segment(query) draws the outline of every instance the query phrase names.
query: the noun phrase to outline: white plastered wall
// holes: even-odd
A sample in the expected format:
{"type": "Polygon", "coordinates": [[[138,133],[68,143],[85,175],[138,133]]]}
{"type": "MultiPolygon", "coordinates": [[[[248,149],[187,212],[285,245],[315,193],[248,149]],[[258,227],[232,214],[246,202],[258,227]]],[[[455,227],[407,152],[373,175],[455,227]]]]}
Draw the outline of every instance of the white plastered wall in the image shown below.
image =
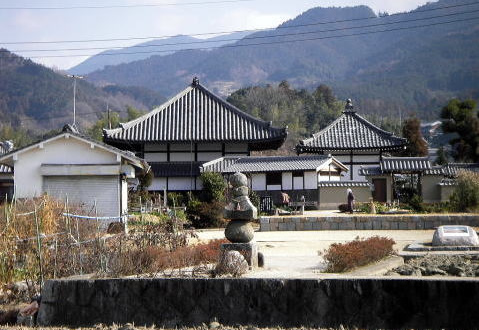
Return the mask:
{"type": "Polygon", "coordinates": [[[41,172],[41,164],[119,164],[120,162],[113,153],[107,151],[96,147],[92,148],[92,144],[77,139],[70,136],[68,139],[64,137],[48,142],[41,144],[31,149],[19,153],[14,161],[14,174],[15,194],[17,198],[28,198],[38,196],[42,194],[43,184],[41,172]]]}

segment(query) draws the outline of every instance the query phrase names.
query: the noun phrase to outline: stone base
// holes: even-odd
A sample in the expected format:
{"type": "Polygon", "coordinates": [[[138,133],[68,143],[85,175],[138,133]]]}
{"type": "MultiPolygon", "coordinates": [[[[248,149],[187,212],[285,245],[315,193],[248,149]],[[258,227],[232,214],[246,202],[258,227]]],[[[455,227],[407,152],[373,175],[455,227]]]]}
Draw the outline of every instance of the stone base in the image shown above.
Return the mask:
{"type": "Polygon", "coordinates": [[[226,243],[221,245],[221,251],[230,251],[232,250],[240,252],[245,258],[251,270],[252,269],[258,268],[258,247],[256,243],[248,242],[250,243],[226,243]]]}
{"type": "Polygon", "coordinates": [[[403,249],[406,251],[421,251],[419,252],[428,251],[479,251],[479,246],[465,246],[467,245],[462,246],[458,245],[440,246],[436,246],[434,245],[430,242],[415,242],[408,245],[403,249]]]}

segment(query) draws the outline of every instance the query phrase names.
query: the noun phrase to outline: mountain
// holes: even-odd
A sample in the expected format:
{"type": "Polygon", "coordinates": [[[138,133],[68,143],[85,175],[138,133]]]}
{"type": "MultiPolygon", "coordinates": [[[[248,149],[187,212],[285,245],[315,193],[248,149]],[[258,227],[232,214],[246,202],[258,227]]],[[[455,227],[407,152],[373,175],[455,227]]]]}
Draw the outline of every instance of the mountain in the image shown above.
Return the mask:
{"type": "Polygon", "coordinates": [[[379,17],[367,6],[339,8],[313,8],[273,30],[254,33],[233,44],[208,51],[195,50],[178,52],[164,56],[155,56],[135,62],[108,67],[91,73],[87,79],[97,84],[116,84],[144,86],[170,96],[185,86],[195,75],[214,90],[226,95],[239,88],[254,85],[276,84],[285,79],[294,87],[311,89],[322,83],[333,87],[339,99],[353,98],[357,107],[362,111],[380,115],[405,116],[414,110],[423,118],[436,118],[438,105],[443,105],[448,98],[456,96],[479,96],[477,80],[479,76],[479,21],[477,17],[478,5],[472,6],[464,0],[440,0],[420,7],[404,15],[387,15],[379,17]]]}
{"type": "MultiPolygon", "coordinates": [[[[14,127],[21,127],[29,129],[59,129],[66,123],[72,123],[73,94],[72,79],[63,74],[57,72],[16,55],[5,49],[0,49],[0,124],[10,123],[14,127]]],[[[143,110],[147,110],[162,103],[166,99],[158,93],[141,87],[108,86],[101,89],[84,80],[77,80],[76,119],[80,127],[84,127],[94,122],[106,112],[107,104],[112,111],[116,111],[125,116],[127,105],[143,110]]]]}
{"type": "Polygon", "coordinates": [[[158,39],[138,44],[133,46],[115,50],[107,50],[91,57],[79,64],[69,69],[68,72],[72,74],[87,74],[96,70],[100,70],[109,65],[116,65],[124,63],[128,63],[141,60],[151,57],[156,52],[159,56],[163,56],[171,54],[181,50],[190,49],[195,49],[209,47],[218,47],[224,45],[233,43],[237,40],[247,36],[251,32],[237,32],[229,34],[203,39],[195,38],[194,37],[181,35],[162,39],[158,39]]]}

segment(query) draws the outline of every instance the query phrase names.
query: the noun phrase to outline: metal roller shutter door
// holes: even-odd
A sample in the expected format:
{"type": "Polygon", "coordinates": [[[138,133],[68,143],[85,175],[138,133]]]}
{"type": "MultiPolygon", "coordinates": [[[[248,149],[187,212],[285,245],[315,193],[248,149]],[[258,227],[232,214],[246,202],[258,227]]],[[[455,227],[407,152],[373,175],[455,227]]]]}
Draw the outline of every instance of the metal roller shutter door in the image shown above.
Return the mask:
{"type": "Polygon", "coordinates": [[[78,204],[82,205],[85,212],[92,210],[90,214],[94,214],[94,204],[96,199],[98,216],[120,216],[120,189],[118,176],[43,176],[43,191],[53,197],[64,200],[68,197],[69,204],[78,204]]]}

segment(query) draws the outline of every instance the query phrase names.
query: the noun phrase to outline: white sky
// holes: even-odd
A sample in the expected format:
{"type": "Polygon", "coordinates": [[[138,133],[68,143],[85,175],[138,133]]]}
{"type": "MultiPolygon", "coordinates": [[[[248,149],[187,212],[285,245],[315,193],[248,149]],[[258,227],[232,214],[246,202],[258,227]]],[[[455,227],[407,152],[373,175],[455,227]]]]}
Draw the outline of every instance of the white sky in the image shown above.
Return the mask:
{"type": "MultiPolygon", "coordinates": [[[[384,11],[391,13],[411,10],[426,3],[426,0],[269,0],[252,0],[233,3],[220,3],[212,4],[103,9],[45,10],[12,10],[0,9],[0,47],[6,48],[26,57],[46,55],[46,52],[21,52],[26,49],[44,49],[127,46],[142,42],[147,40],[56,44],[42,44],[18,45],[6,44],[10,42],[103,39],[133,37],[143,37],[239,30],[274,27],[286,20],[292,18],[313,7],[347,6],[366,5],[372,8],[375,12],[384,11]]],[[[182,4],[196,2],[219,1],[217,0],[95,0],[0,0],[0,7],[33,7],[122,5],[145,4],[182,4]]],[[[31,58],[48,66],[66,69],[83,61],[86,57],[45,58],[31,58]]],[[[93,54],[101,51],[84,51],[47,53],[51,55],[93,54]]]]}

